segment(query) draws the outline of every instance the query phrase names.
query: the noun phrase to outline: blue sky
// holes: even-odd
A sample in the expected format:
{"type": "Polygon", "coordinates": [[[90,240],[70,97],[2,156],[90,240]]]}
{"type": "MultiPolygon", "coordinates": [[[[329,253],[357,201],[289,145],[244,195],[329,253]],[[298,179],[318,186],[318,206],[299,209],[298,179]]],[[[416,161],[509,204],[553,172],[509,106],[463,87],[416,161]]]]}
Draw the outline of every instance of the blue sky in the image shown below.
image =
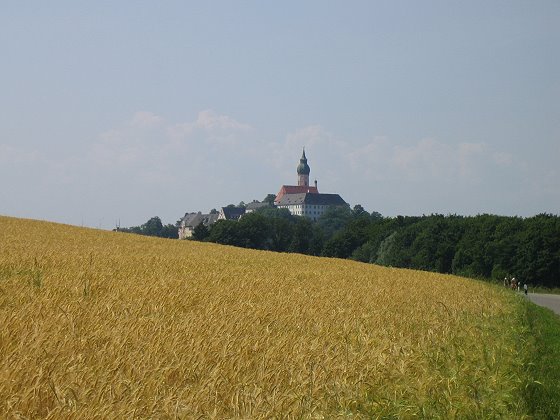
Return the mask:
{"type": "Polygon", "coordinates": [[[405,1],[203,2],[167,1],[15,2],[4,6],[0,18],[0,214],[111,228],[119,218],[123,226],[140,224],[156,214],[169,224],[188,211],[204,211],[230,203],[261,198],[296,180],[295,167],[305,145],[313,179],[318,179],[320,192],[339,193],[346,201],[389,216],[440,213],[474,214],[483,213],[529,216],[543,212],[560,214],[560,3],[556,1],[405,1]]]}

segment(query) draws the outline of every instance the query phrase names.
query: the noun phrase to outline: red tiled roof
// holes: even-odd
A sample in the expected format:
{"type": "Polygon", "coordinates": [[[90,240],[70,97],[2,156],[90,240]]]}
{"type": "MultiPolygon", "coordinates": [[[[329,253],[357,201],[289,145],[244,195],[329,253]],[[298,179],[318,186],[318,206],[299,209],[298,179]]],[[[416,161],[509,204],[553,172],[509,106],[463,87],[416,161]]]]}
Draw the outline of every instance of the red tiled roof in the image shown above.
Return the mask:
{"type": "Polygon", "coordinates": [[[280,190],[275,199],[275,202],[279,202],[285,194],[290,194],[307,193],[318,194],[318,189],[314,186],[301,186],[283,185],[280,190]]]}

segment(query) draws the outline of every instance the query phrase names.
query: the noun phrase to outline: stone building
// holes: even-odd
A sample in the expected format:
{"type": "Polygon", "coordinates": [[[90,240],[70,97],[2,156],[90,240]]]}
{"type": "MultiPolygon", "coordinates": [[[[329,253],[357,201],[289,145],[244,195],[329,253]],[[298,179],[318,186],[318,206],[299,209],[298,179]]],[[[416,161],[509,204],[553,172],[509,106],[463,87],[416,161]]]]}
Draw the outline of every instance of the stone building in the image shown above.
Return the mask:
{"type": "Polygon", "coordinates": [[[195,228],[201,223],[208,227],[212,224],[216,222],[218,218],[218,213],[202,214],[201,212],[193,213],[186,213],[182,219],[178,229],[178,233],[179,239],[184,239],[192,237],[195,228]]]}
{"type": "Polygon", "coordinates": [[[304,216],[315,221],[330,207],[335,206],[348,206],[348,204],[337,194],[305,193],[299,193],[295,194],[285,194],[276,206],[279,208],[287,208],[292,215],[304,216]]]}
{"type": "Polygon", "coordinates": [[[217,220],[237,220],[245,214],[245,208],[243,207],[222,207],[219,212],[217,220]]]}

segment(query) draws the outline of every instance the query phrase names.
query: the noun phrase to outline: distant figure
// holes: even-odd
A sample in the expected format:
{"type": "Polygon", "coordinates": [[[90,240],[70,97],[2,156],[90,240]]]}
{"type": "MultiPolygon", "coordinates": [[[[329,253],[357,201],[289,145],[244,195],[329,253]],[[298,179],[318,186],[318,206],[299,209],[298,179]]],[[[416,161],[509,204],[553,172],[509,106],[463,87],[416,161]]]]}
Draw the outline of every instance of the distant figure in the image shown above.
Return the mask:
{"type": "Polygon", "coordinates": [[[528,293],[528,286],[525,282],[524,285],[524,287],[523,285],[525,295],[529,294],[528,293]]]}
{"type": "Polygon", "coordinates": [[[512,277],[511,282],[511,289],[514,290],[515,290],[516,284],[517,283],[515,277],[512,277]]]}
{"type": "Polygon", "coordinates": [[[508,287],[508,282],[509,284],[507,276],[505,277],[504,278],[504,287],[508,287]]]}
{"type": "Polygon", "coordinates": [[[521,291],[521,283],[522,282],[518,281],[517,286],[517,290],[518,292],[521,291]]]}

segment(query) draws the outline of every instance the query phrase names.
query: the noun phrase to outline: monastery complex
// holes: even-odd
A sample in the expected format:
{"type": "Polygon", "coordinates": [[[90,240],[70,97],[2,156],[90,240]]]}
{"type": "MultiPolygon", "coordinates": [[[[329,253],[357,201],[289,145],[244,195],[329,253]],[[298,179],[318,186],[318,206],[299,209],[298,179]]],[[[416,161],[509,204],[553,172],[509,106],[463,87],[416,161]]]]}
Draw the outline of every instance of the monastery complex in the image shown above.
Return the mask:
{"type": "MultiPolygon", "coordinates": [[[[310,168],[308,164],[304,149],[297,168],[297,185],[282,185],[274,200],[274,207],[288,209],[292,215],[303,216],[315,221],[330,207],[337,206],[349,206],[338,194],[327,194],[319,193],[316,179],[313,186],[309,185],[310,168]]],[[[192,236],[195,227],[201,223],[208,226],[220,220],[237,220],[244,215],[263,207],[270,207],[272,203],[255,201],[243,207],[222,207],[219,212],[207,214],[197,213],[186,213],[182,219],[179,229],[179,239],[184,239],[192,236]]]]}

